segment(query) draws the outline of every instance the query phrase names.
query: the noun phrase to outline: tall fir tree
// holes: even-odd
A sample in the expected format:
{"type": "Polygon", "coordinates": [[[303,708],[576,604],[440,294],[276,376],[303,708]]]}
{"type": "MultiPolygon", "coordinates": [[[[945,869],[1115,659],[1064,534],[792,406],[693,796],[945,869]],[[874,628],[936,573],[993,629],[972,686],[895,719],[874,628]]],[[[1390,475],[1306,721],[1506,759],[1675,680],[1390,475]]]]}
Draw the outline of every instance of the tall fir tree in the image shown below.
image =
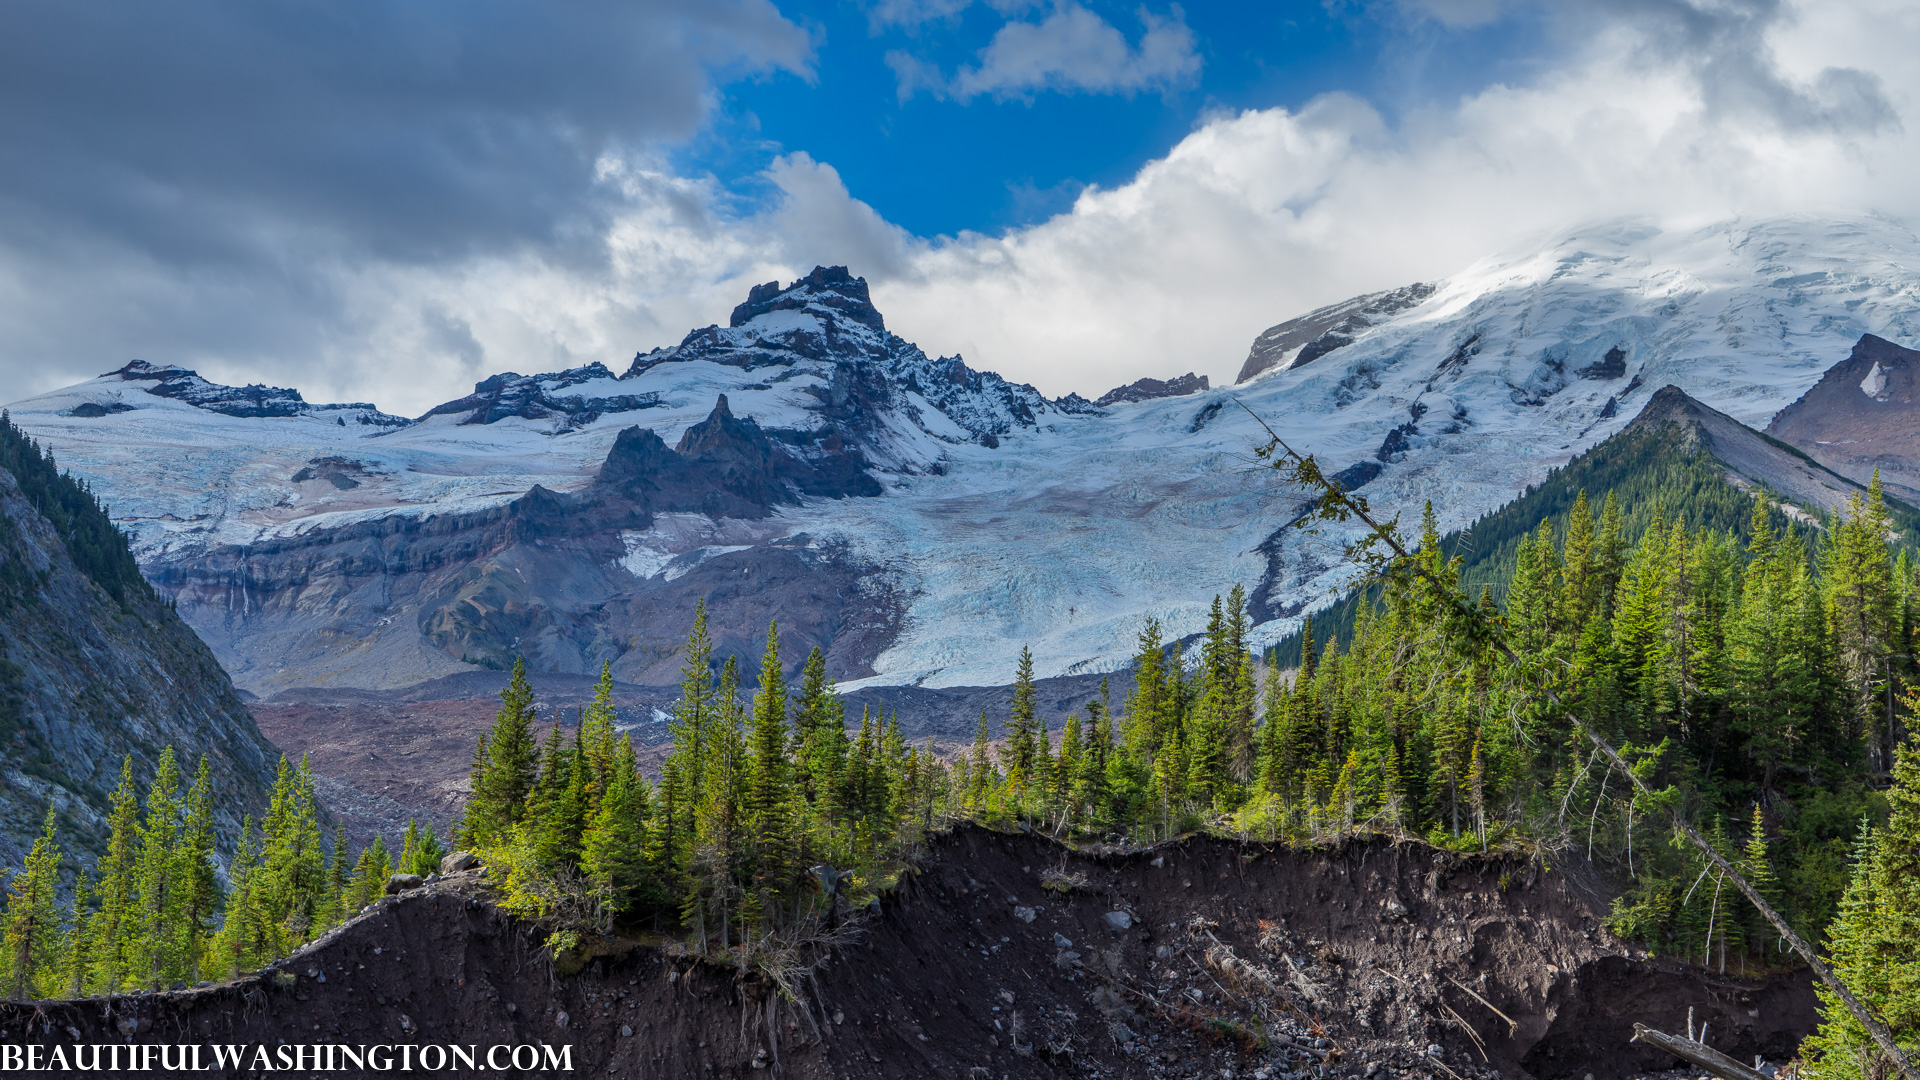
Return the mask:
{"type": "Polygon", "coordinates": [[[58,961],[62,943],[62,922],[56,899],[61,852],[56,839],[57,813],[50,805],[40,834],[28,854],[23,868],[12,876],[4,918],[5,972],[6,996],[18,1000],[33,997],[51,996],[58,992],[59,976],[58,961]]]}
{"type": "Polygon", "coordinates": [[[178,929],[181,919],[182,884],[178,859],[183,818],[179,789],[180,775],[171,746],[163,749],[148,791],[136,865],[133,932],[129,937],[129,972],[132,982],[156,991],[185,966],[178,929]]]}
{"type": "Polygon", "coordinates": [[[508,686],[501,691],[502,702],[493,726],[480,747],[472,780],[472,794],[467,807],[462,842],[481,848],[504,842],[524,814],[538,774],[538,754],[532,730],[536,715],[533,691],[525,672],[524,659],[516,659],[508,686]]]}

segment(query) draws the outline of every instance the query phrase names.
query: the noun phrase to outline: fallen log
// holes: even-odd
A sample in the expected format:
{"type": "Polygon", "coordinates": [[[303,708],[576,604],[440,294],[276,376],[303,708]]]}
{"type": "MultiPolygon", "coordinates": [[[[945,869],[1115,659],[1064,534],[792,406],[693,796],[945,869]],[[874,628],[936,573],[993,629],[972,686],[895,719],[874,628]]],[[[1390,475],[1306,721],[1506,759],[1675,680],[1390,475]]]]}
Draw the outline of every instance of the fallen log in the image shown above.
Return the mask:
{"type": "Polygon", "coordinates": [[[1774,1080],[1754,1068],[1746,1066],[1702,1043],[1658,1031],[1636,1022],[1631,1042],[1639,1042],[1658,1048],[1727,1080],[1774,1080]]]}

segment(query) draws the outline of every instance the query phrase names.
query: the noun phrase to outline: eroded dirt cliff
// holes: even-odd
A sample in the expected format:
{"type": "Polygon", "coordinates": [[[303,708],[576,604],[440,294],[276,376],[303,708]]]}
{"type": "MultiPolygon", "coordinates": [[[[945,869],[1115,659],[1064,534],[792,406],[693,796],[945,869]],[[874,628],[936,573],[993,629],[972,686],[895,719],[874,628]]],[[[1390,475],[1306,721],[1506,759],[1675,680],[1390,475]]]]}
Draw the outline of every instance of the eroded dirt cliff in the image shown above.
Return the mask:
{"type": "Polygon", "coordinates": [[[1715,1046],[1738,1058],[1784,1059],[1814,1023],[1814,997],[1804,974],[1744,979],[1634,956],[1598,926],[1592,904],[1562,876],[1536,864],[1452,857],[1421,846],[1366,843],[1318,853],[1199,839],[1104,858],[1073,854],[1041,838],[968,828],[938,841],[920,869],[866,918],[861,938],[814,973],[799,1001],[784,1001],[753,980],[653,945],[592,959],[577,975],[556,975],[539,950],[539,932],[493,908],[482,872],[454,876],[388,900],[269,972],[201,990],[0,1007],[0,1042],[267,1043],[569,1045],[576,1073],[609,1077],[1260,1077],[1621,1078],[1674,1064],[1626,1041],[1636,1020],[1669,1030],[1704,1023],[1715,1046]],[[1042,884],[1072,882],[1064,895],[1042,884]]]}

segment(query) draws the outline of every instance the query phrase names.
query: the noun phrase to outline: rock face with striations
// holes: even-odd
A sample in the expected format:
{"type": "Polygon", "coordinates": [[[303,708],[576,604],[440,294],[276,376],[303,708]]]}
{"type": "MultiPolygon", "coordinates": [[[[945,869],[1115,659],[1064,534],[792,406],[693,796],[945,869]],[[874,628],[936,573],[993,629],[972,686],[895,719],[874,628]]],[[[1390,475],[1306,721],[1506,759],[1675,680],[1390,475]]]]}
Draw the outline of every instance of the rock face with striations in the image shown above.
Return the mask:
{"type": "Polygon", "coordinates": [[[1920,503],[1920,352],[1867,333],[1859,339],[1848,358],[1830,368],[1814,386],[1773,418],[1766,432],[1795,446],[1823,465],[1858,482],[1867,484],[1877,468],[1886,487],[1907,501],[1920,503]]]}
{"type": "MultiPolygon", "coordinates": [[[[62,483],[37,456],[21,468],[36,471],[24,488],[0,446],[0,865],[19,866],[51,802],[61,817],[62,849],[89,862],[104,845],[108,795],[117,786],[122,759],[132,753],[142,794],[161,751],[172,745],[189,780],[202,753],[212,768],[224,840],[238,836],[241,814],[263,807],[279,753],[261,734],[214,656],[178,615],[140,580],[126,551],[97,550],[120,540],[102,515],[90,535],[83,519],[89,500],[66,498],[63,529],[34,506],[48,504],[48,486],[62,483]],[[85,566],[111,566],[123,558],[128,572],[113,577],[85,566]],[[77,559],[66,536],[84,537],[81,556],[77,559]]],[[[25,442],[11,429],[0,432],[16,451],[25,442]]]]}

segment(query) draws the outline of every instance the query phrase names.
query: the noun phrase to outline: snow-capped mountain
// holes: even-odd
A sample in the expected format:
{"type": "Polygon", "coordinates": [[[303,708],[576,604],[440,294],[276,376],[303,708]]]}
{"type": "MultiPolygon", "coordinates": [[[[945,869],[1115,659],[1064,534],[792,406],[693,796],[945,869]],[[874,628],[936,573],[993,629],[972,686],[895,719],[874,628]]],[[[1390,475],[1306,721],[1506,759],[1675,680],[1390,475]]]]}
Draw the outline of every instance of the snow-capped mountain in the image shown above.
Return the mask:
{"type": "Polygon", "coordinates": [[[1331,307],[1264,336],[1273,363],[1236,386],[1096,407],[1076,396],[1055,400],[951,358],[934,359],[886,330],[860,279],[826,268],[788,286],[757,286],[729,321],[639,356],[619,377],[602,364],[551,375],[500,375],[412,423],[359,422],[322,405],[278,415],[234,415],[112,375],[11,406],[13,416],[99,491],[131,534],[144,565],[247,688],[400,685],[523,652],[551,670],[593,670],[604,657],[626,681],[669,682],[692,599],[705,596],[724,640],[745,651],[775,613],[799,646],[822,644],[841,676],[941,686],[1003,684],[1023,643],[1043,676],[1121,667],[1148,613],[1177,637],[1202,630],[1210,597],[1241,583],[1256,595],[1257,642],[1277,640],[1346,579],[1341,536],[1291,529],[1303,500],[1257,467],[1258,416],[1390,512],[1414,513],[1431,498],[1444,527],[1461,527],[1624,425],[1668,382],[1747,425],[1763,426],[1869,333],[1909,346],[1920,341],[1920,240],[1900,225],[1872,219],[1734,221],[1687,231],[1624,220],[1572,231],[1540,249],[1487,260],[1446,280],[1331,307]],[[695,500],[698,482],[754,493],[723,506],[695,500]]]}

